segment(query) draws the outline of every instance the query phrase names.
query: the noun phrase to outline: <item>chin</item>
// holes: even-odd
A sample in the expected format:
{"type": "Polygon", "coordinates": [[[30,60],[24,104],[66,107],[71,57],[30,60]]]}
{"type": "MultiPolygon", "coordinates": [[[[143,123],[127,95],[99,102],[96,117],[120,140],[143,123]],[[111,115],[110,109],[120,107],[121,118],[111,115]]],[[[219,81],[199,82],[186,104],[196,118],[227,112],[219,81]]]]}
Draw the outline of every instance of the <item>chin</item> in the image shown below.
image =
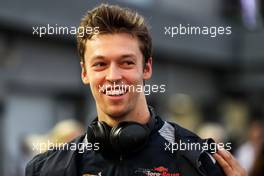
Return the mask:
{"type": "Polygon", "coordinates": [[[119,118],[126,115],[128,112],[127,108],[125,106],[119,105],[118,106],[112,105],[113,106],[109,106],[105,109],[107,109],[106,112],[107,115],[114,118],[119,118]]]}

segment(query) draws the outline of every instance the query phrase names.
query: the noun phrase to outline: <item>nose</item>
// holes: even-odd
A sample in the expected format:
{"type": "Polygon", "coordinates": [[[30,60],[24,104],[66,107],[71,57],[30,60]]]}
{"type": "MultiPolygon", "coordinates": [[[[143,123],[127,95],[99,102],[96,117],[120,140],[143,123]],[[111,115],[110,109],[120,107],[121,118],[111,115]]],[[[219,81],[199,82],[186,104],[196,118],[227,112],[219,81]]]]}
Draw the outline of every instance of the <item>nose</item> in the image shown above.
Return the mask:
{"type": "Polygon", "coordinates": [[[121,72],[117,65],[113,63],[112,63],[109,68],[108,71],[106,78],[107,81],[112,82],[117,82],[121,80],[122,79],[121,72]]]}

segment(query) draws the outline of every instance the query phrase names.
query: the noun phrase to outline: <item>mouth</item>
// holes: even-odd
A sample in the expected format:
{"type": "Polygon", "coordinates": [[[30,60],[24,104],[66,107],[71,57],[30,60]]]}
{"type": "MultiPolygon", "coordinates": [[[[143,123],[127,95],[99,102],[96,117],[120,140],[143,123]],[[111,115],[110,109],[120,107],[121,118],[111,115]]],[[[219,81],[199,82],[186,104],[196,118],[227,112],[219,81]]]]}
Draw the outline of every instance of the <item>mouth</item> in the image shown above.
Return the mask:
{"type": "Polygon", "coordinates": [[[108,96],[115,97],[121,96],[125,95],[128,91],[129,90],[125,87],[127,86],[114,86],[116,87],[112,86],[106,86],[106,88],[101,91],[102,93],[108,96]]]}

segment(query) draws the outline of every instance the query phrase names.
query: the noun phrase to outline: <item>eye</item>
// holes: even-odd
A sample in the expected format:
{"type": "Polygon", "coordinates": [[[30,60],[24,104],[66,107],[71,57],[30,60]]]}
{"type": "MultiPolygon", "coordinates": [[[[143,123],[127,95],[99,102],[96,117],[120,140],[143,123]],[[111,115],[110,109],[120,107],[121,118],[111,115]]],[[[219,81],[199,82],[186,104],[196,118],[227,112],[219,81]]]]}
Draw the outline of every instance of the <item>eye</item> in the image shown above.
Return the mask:
{"type": "Polygon", "coordinates": [[[131,65],[135,63],[131,61],[130,61],[128,61],[124,62],[128,65],[131,65]]]}
{"type": "Polygon", "coordinates": [[[97,62],[92,65],[94,67],[102,67],[106,66],[106,63],[102,62],[97,62]]]}
{"type": "Polygon", "coordinates": [[[129,61],[128,59],[128,61],[124,61],[122,64],[126,66],[134,65],[135,63],[133,61],[129,61]]]}
{"type": "Polygon", "coordinates": [[[103,70],[107,67],[107,63],[102,61],[99,61],[92,64],[92,66],[93,70],[96,71],[102,71],[103,70]]]}

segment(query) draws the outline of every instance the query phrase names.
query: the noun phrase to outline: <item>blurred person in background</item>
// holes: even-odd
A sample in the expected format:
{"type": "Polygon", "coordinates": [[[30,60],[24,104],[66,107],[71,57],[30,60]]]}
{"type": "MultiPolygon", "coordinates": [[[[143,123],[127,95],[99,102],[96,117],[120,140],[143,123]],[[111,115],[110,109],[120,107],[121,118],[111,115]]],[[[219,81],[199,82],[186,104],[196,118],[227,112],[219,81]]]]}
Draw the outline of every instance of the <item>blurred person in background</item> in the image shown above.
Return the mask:
{"type": "Polygon", "coordinates": [[[66,119],[68,120],[64,120],[56,124],[49,134],[49,138],[51,142],[58,145],[62,145],[66,143],[71,141],[77,137],[81,135],[85,132],[85,130],[84,126],[77,121],[72,119],[66,119]]]}
{"type": "Polygon", "coordinates": [[[63,120],[59,122],[46,134],[32,134],[21,138],[19,155],[18,159],[14,162],[16,166],[15,169],[13,169],[9,171],[9,175],[14,176],[24,176],[25,172],[26,165],[35,155],[46,152],[49,148],[49,147],[53,147],[50,145],[58,146],[62,145],[70,141],[84,133],[84,126],[77,121],[72,119],[66,119],[68,120],[63,120]]]}
{"type": "Polygon", "coordinates": [[[244,129],[248,128],[250,113],[250,108],[246,102],[239,99],[238,100],[228,99],[220,106],[221,113],[223,117],[223,124],[225,128],[227,135],[230,139],[231,140],[233,145],[237,145],[235,144],[243,142],[240,140],[244,140],[248,132],[244,129]]]}
{"type": "Polygon", "coordinates": [[[59,122],[46,134],[32,134],[26,137],[25,139],[25,143],[27,147],[30,152],[32,157],[38,154],[46,152],[50,147],[56,146],[60,146],[66,143],[83,134],[85,130],[84,129],[83,125],[78,122],[78,121],[71,119],[66,119],[68,120],[63,120],[59,122]],[[54,146],[49,146],[49,145],[53,145],[54,146]]]}
{"type": "Polygon", "coordinates": [[[261,152],[262,145],[264,141],[263,142],[264,136],[264,132],[263,128],[264,126],[262,121],[258,120],[254,120],[250,123],[248,133],[248,138],[246,142],[239,147],[236,153],[236,157],[241,165],[246,169],[248,173],[250,172],[256,159],[256,158],[261,152]]]}
{"type": "Polygon", "coordinates": [[[207,122],[209,123],[205,123],[198,128],[197,132],[200,137],[205,138],[210,138],[214,139],[216,143],[225,142],[226,140],[226,135],[227,135],[225,131],[224,126],[223,128],[220,124],[209,122],[211,123],[207,122]]]}
{"type": "Polygon", "coordinates": [[[196,131],[201,122],[201,118],[199,113],[197,109],[197,103],[196,105],[191,97],[191,96],[184,94],[173,94],[175,95],[171,96],[169,103],[169,112],[168,116],[170,121],[174,122],[182,126],[191,131],[196,131]]]}
{"type": "Polygon", "coordinates": [[[148,106],[144,92],[140,91],[129,91],[125,88],[120,89],[116,86],[126,85],[133,86],[143,86],[145,81],[151,78],[152,74],[152,46],[151,37],[144,18],[137,13],[129,9],[111,5],[102,4],[90,11],[81,21],[81,27],[98,27],[99,33],[95,31],[82,37],[78,36],[77,42],[79,51],[81,58],[81,65],[82,71],[81,76],[84,84],[89,85],[96,103],[96,108],[98,117],[88,126],[86,134],[75,139],[70,145],[77,144],[85,144],[90,147],[81,156],[78,148],[75,150],[52,150],[36,156],[33,160],[28,163],[26,170],[26,176],[33,176],[37,175],[48,176],[52,176],[63,175],[67,176],[88,175],[120,175],[187,175],[213,175],[242,176],[246,175],[244,171],[231,154],[225,150],[220,150],[212,156],[207,151],[202,151],[203,158],[200,150],[189,150],[177,151],[176,154],[166,150],[163,144],[190,140],[197,143],[204,141],[198,137],[198,136],[174,123],[164,121],[157,115],[152,107],[148,106]],[[99,149],[96,147],[99,143],[99,149]]]}
{"type": "Polygon", "coordinates": [[[249,175],[252,176],[263,176],[264,174],[264,143],[262,143],[261,149],[256,157],[256,158],[252,166],[252,168],[249,175]]]}
{"type": "Polygon", "coordinates": [[[25,136],[21,136],[19,142],[19,149],[18,147],[19,152],[17,157],[11,156],[9,158],[9,162],[14,164],[11,166],[13,167],[8,167],[6,173],[7,171],[6,175],[13,176],[24,176],[24,171],[27,163],[31,160],[34,155],[32,152],[32,149],[31,149],[26,141],[26,137],[25,136]]]}

